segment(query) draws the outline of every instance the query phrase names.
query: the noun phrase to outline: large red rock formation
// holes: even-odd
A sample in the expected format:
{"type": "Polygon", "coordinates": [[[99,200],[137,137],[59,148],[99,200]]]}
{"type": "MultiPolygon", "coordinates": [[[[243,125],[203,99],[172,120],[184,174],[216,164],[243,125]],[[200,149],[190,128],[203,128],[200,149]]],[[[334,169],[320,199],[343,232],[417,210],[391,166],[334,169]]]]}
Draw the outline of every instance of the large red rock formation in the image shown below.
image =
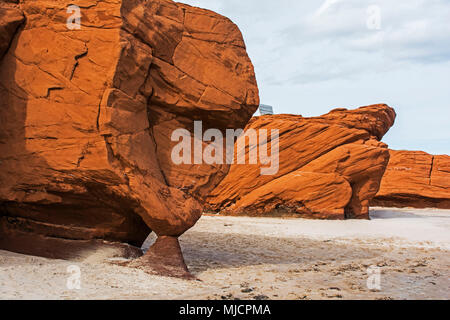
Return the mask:
{"type": "Polygon", "coordinates": [[[430,207],[435,208],[450,209],[450,156],[446,155],[431,155],[424,152],[412,151],[399,151],[391,150],[389,164],[385,174],[382,180],[380,189],[378,193],[371,203],[375,206],[398,207],[406,207],[425,208],[430,207]]]}
{"type": "MultiPolygon", "coordinates": [[[[25,253],[68,258],[79,256],[80,251],[106,243],[126,243],[139,247],[152,230],[161,238],[143,261],[143,265],[163,263],[161,257],[180,254],[177,238],[196,223],[202,212],[202,199],[218,184],[228,171],[228,165],[174,166],[170,157],[172,131],[181,127],[193,132],[194,120],[203,120],[203,128],[239,128],[244,127],[259,104],[258,91],[254,74],[240,31],[230,20],[213,12],[166,0],[148,0],[78,1],[81,11],[81,29],[69,29],[67,25],[69,0],[51,1],[22,0],[19,5],[26,18],[26,23],[14,39],[0,66],[0,247],[25,253]]],[[[183,258],[178,256],[166,259],[179,262],[183,258]]]]}
{"type": "MultiPolygon", "coordinates": [[[[355,110],[337,109],[321,117],[309,118],[292,115],[270,115],[253,118],[245,130],[279,129],[279,171],[273,175],[261,175],[260,168],[266,166],[259,161],[257,165],[245,164],[234,164],[226,177],[208,197],[210,210],[232,215],[292,215],[300,217],[332,219],[357,218],[368,218],[369,202],[378,191],[380,182],[389,160],[389,152],[386,145],[379,141],[394,123],[396,116],[394,110],[386,105],[372,105],[355,110]]],[[[258,147],[265,149],[267,141],[258,147]]],[[[236,145],[236,154],[245,150],[238,150],[236,145]]],[[[250,149],[246,147],[247,158],[250,149]]]]}

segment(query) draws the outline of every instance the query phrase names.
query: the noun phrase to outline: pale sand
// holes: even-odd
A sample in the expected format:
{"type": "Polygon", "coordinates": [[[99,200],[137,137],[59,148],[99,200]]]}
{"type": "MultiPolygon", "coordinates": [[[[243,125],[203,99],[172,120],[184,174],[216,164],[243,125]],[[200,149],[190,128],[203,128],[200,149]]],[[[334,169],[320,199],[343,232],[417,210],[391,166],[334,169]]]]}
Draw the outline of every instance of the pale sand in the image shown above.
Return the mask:
{"type": "MultiPolygon", "coordinates": [[[[377,208],[372,210],[372,221],[318,221],[299,219],[228,217],[203,217],[196,226],[185,234],[180,240],[188,266],[201,281],[189,281],[149,275],[141,271],[100,262],[103,254],[96,255],[81,263],[46,259],[0,251],[0,299],[256,299],[450,299],[450,210],[402,210],[377,208]],[[367,289],[367,269],[370,265],[381,267],[381,292],[367,289]],[[68,290],[66,284],[68,276],[67,267],[74,264],[81,268],[81,290],[68,290]]],[[[150,237],[146,245],[150,244],[154,237],[150,237]]]]}

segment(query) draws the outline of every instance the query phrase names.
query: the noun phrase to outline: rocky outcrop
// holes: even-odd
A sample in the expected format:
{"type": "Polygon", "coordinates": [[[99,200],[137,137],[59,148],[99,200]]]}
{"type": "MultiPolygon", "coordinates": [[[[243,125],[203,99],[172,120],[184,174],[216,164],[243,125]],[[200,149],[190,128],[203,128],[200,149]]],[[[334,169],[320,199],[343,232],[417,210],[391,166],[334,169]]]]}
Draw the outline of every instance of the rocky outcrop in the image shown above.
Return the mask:
{"type": "MultiPolygon", "coordinates": [[[[259,104],[258,92],[252,64],[248,57],[240,31],[230,20],[213,12],[166,0],[110,1],[81,1],[81,28],[69,29],[66,22],[71,13],[66,12],[71,0],[51,1],[22,0],[19,5],[26,18],[26,24],[12,42],[0,65],[0,232],[0,247],[24,253],[56,257],[73,258],[92,247],[104,244],[128,244],[139,247],[152,230],[161,238],[146,258],[140,261],[143,268],[172,272],[160,265],[167,255],[181,255],[176,238],[192,227],[201,216],[204,197],[226,176],[229,165],[173,165],[169,153],[176,143],[171,141],[171,132],[181,128],[193,133],[194,120],[202,121],[203,129],[216,128],[221,130],[244,127],[259,104]]],[[[172,269],[174,275],[185,275],[185,266],[175,263],[172,269]]],[[[181,256],[169,257],[168,261],[183,261],[181,256]]]]}
{"type": "Polygon", "coordinates": [[[414,151],[400,151],[390,150],[390,159],[388,167],[382,180],[380,189],[376,196],[371,203],[375,206],[398,207],[433,208],[450,209],[450,156],[446,155],[431,155],[424,152],[414,151]]]}
{"type": "Polygon", "coordinates": [[[18,28],[24,21],[24,17],[22,11],[18,8],[16,4],[19,1],[13,0],[0,0],[0,61],[9,47],[12,39],[16,32],[18,28]]]}
{"type": "MultiPolygon", "coordinates": [[[[279,129],[279,169],[274,175],[261,175],[261,167],[267,165],[259,160],[257,165],[248,164],[233,164],[228,175],[208,197],[209,210],[231,215],[252,215],[256,216],[275,215],[286,215],[311,218],[334,219],[357,218],[368,218],[369,202],[378,191],[380,182],[389,160],[389,152],[386,145],[379,141],[394,123],[396,116],[394,110],[386,105],[372,105],[355,110],[337,109],[321,117],[309,118],[292,115],[281,115],[254,117],[245,130],[279,129]]],[[[251,147],[238,149],[237,142],[235,153],[245,152],[248,160],[251,147]]],[[[267,139],[257,147],[264,149],[271,144],[271,140],[267,139]]]]}

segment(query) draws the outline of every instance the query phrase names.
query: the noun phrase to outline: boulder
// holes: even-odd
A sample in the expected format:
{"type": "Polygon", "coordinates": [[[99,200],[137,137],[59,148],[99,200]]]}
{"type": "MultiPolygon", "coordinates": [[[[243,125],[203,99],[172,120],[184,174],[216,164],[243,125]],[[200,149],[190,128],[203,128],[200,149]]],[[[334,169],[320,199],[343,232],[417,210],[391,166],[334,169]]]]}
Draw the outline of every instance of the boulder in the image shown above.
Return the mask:
{"type": "Polygon", "coordinates": [[[87,250],[103,245],[140,247],[152,230],[161,238],[146,258],[134,262],[143,268],[180,276],[187,275],[177,238],[196,223],[202,213],[204,197],[221,181],[229,169],[229,165],[175,165],[171,159],[171,150],[176,143],[171,140],[171,133],[178,128],[193,132],[194,121],[202,121],[203,129],[215,128],[221,130],[244,127],[259,105],[258,91],[253,68],[239,30],[230,20],[216,13],[167,0],[107,1],[80,0],[81,26],[68,25],[76,11],[68,7],[74,3],[68,0],[54,1],[22,0],[20,5],[27,22],[13,40],[0,64],[0,248],[30,254],[72,259],[85,255],[87,250]]]}
{"type": "Polygon", "coordinates": [[[382,179],[380,189],[376,196],[370,203],[375,206],[396,207],[433,208],[450,209],[450,156],[446,155],[431,155],[427,153],[419,151],[402,151],[390,150],[390,160],[385,174],[382,179]]]}
{"type": "MultiPolygon", "coordinates": [[[[369,218],[369,202],[378,191],[381,179],[389,161],[389,152],[386,145],[379,141],[394,123],[396,115],[394,110],[386,105],[372,105],[354,110],[338,109],[320,117],[307,118],[295,115],[269,115],[253,118],[246,127],[247,131],[253,129],[258,132],[265,129],[267,137],[270,130],[279,129],[279,169],[271,175],[262,175],[260,169],[266,165],[260,158],[257,164],[238,164],[236,159],[225,179],[212,191],[208,198],[208,210],[229,215],[271,216],[276,215],[324,219],[369,218]]],[[[248,160],[250,151],[256,147],[237,143],[235,154],[245,153],[248,160]]],[[[261,140],[257,147],[263,150],[274,150],[270,139],[261,140]]],[[[239,139],[247,139],[243,135],[239,139]]]]}

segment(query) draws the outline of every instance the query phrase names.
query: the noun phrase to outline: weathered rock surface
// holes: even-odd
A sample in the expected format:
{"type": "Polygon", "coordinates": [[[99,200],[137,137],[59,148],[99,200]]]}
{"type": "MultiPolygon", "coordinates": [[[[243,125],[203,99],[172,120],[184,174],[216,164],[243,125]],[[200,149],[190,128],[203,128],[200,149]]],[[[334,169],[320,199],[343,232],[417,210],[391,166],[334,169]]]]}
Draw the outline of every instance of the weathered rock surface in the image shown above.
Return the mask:
{"type": "Polygon", "coordinates": [[[171,245],[173,241],[196,223],[202,212],[202,199],[218,184],[228,171],[228,165],[174,166],[169,154],[175,143],[170,140],[172,131],[181,127],[193,132],[194,120],[203,120],[203,128],[239,128],[244,127],[259,104],[258,91],[252,65],[239,30],[230,20],[215,13],[166,0],[112,1],[81,1],[81,29],[69,30],[66,24],[70,1],[22,0],[19,5],[26,18],[26,23],[13,40],[0,65],[0,247],[26,253],[56,257],[78,256],[77,250],[85,250],[92,243],[124,243],[139,247],[152,230],[162,237],[156,248],[165,248],[164,241],[171,245]]]}
{"type": "Polygon", "coordinates": [[[23,23],[24,19],[23,13],[17,6],[15,0],[0,0],[0,59],[1,59],[9,47],[12,39],[16,32],[18,27],[23,23]]]}
{"type": "MultiPolygon", "coordinates": [[[[208,197],[210,210],[231,215],[292,215],[300,217],[329,219],[368,218],[369,202],[378,191],[380,182],[389,160],[389,152],[386,145],[379,141],[394,123],[396,115],[393,109],[385,105],[373,105],[354,110],[338,109],[320,117],[308,118],[292,115],[281,115],[254,117],[245,130],[279,129],[279,171],[274,175],[261,175],[260,168],[265,166],[260,161],[255,165],[248,164],[243,165],[233,164],[227,176],[208,197]]],[[[235,153],[246,152],[248,157],[249,149],[237,150],[237,143],[235,153]]],[[[265,148],[265,143],[258,147],[265,148]]]]}
{"type": "Polygon", "coordinates": [[[380,189],[376,196],[370,203],[375,206],[398,207],[433,208],[450,209],[450,156],[446,155],[431,155],[424,152],[414,151],[400,151],[390,150],[390,159],[388,167],[382,180],[380,189]]]}

